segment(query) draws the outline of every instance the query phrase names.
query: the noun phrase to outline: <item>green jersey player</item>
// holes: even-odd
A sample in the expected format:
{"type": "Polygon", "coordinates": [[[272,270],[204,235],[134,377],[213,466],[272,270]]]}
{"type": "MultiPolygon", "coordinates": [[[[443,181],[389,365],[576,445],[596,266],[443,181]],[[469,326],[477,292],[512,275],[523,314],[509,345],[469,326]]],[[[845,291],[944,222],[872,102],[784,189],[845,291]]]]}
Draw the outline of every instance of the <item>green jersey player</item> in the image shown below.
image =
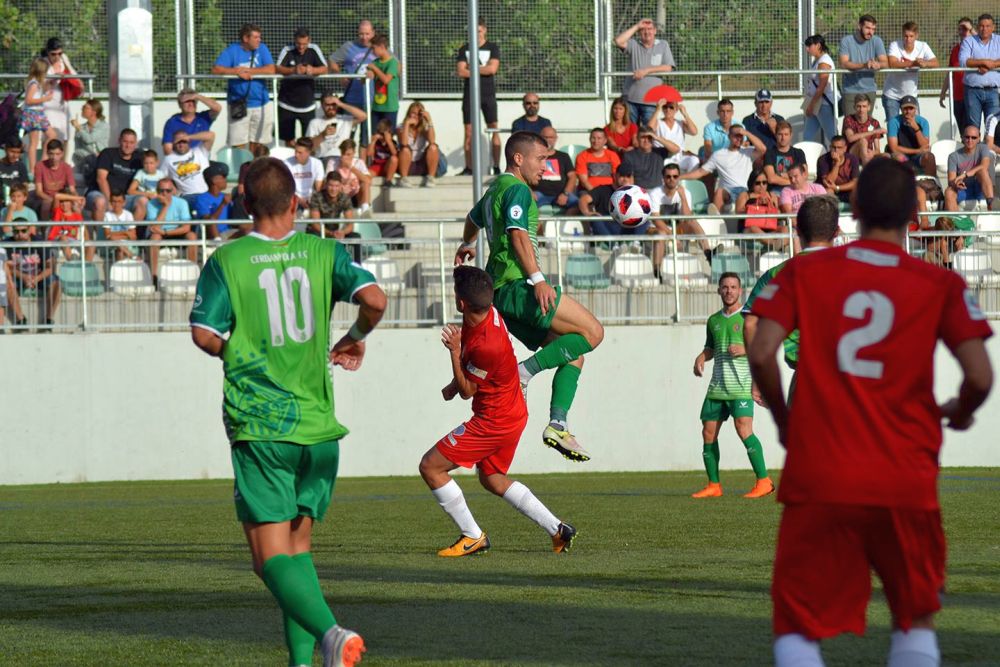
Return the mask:
{"type": "Polygon", "coordinates": [[[190,320],[194,343],[207,354],[223,359],[224,420],[231,447],[234,468],[236,515],[243,525],[253,558],[253,566],[282,609],[291,665],[311,664],[316,641],[320,641],[325,665],[355,665],[365,648],[361,636],[338,625],[323,596],[310,552],[312,524],[325,515],[335,481],[339,457],[339,439],[348,433],[334,415],[332,383],[328,361],[347,370],[358,370],[365,354],[364,339],[381,318],[387,301],[372,275],[353,262],[339,242],[293,232],[297,204],[292,176],[281,161],[266,157],[252,163],[245,180],[246,204],[254,219],[253,232],[218,249],[207,262],[200,278],[190,320]],[[344,337],[330,347],[329,324],[334,301],[353,301],[360,305],[357,320],[344,337]]]}
{"type": "Polygon", "coordinates": [[[719,497],[723,495],[719,474],[720,453],[718,439],[721,424],[732,414],[737,433],[743,442],[757,479],[755,487],[743,497],[756,498],[766,496],[776,489],[768,476],[760,441],[753,433],[753,402],[751,398],[751,378],[744,340],[740,300],[742,288],[738,273],[726,272],[720,276],[718,291],[724,308],[709,318],[706,327],[706,344],[694,362],[694,373],[698,378],[703,375],[705,362],[714,359],[714,366],[707,394],[700,415],[703,425],[703,458],[709,482],[704,489],[691,496],[695,498],[719,497]]]}
{"type": "Polygon", "coordinates": [[[523,390],[532,377],[543,370],[555,368],[550,405],[550,422],[543,433],[543,442],[572,461],[587,461],[590,457],[568,430],[567,417],[576,392],[585,354],[598,346],[603,339],[603,326],[586,308],[548,283],[539,266],[537,238],[538,212],[532,192],[544,172],[551,150],[541,136],[528,132],[517,132],[510,137],[505,145],[506,172],[497,178],[467,216],[462,245],[456,254],[456,265],[476,256],[475,244],[480,229],[485,231],[490,250],[486,270],[494,281],[494,304],[503,317],[510,332],[535,354],[518,365],[523,390]]]}

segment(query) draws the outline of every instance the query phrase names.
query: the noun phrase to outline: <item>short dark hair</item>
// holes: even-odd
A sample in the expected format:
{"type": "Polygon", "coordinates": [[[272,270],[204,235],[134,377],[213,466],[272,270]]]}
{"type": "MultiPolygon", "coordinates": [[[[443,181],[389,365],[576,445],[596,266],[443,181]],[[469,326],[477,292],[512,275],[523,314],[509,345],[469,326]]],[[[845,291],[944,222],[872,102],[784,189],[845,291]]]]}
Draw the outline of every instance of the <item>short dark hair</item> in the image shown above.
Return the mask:
{"type": "Polygon", "coordinates": [[[311,154],[313,147],[312,141],[308,138],[304,137],[301,137],[295,141],[295,147],[302,147],[308,149],[311,154]]]}
{"type": "Polygon", "coordinates": [[[309,30],[305,27],[298,27],[295,31],[293,35],[293,39],[307,38],[311,37],[309,30]]]}
{"type": "Polygon", "coordinates": [[[483,17],[479,17],[477,23],[477,25],[484,28],[488,27],[486,22],[484,18],[483,17]]]}
{"type": "Polygon", "coordinates": [[[781,120],[776,123],[775,128],[775,133],[781,130],[786,129],[792,132],[792,127],[791,123],[786,120],[781,120]]]}
{"type": "Polygon", "coordinates": [[[668,170],[671,171],[677,170],[676,171],[680,172],[680,168],[679,164],[675,163],[666,163],[663,167],[660,174],[665,174],[668,170]]]}
{"type": "Polygon", "coordinates": [[[720,288],[723,281],[728,278],[732,278],[736,280],[739,285],[742,286],[742,282],[740,276],[734,272],[728,271],[722,273],[719,278],[718,285],[720,288]]]}
{"type": "Polygon", "coordinates": [[[462,265],[455,268],[453,272],[454,280],[454,288],[456,296],[465,303],[470,310],[475,313],[481,313],[487,311],[491,306],[494,294],[493,281],[490,275],[481,269],[470,265],[462,265]]]}
{"type": "Polygon", "coordinates": [[[325,182],[332,182],[330,181],[341,183],[343,182],[343,178],[339,171],[335,170],[326,174],[325,178],[325,182]]]}
{"type": "Polygon", "coordinates": [[[261,28],[257,24],[248,22],[243,24],[240,29],[239,34],[240,40],[254,32],[262,32],[261,28]]]}
{"type": "Polygon", "coordinates": [[[159,155],[157,151],[153,149],[145,149],[142,154],[144,159],[148,157],[154,158],[159,160],[159,155]]]}
{"type": "Polygon", "coordinates": [[[244,186],[246,208],[256,218],[269,218],[278,216],[289,210],[295,191],[295,184],[291,173],[282,161],[271,157],[256,158],[251,164],[245,177],[244,186]]]}
{"type": "Polygon", "coordinates": [[[862,227],[895,230],[905,227],[911,222],[913,212],[916,207],[916,185],[914,171],[908,165],[892,160],[873,160],[865,168],[858,180],[854,201],[855,210],[862,227]]]}
{"type": "Polygon", "coordinates": [[[27,196],[28,194],[28,189],[27,184],[23,183],[13,183],[9,188],[9,195],[15,192],[19,192],[27,196]]]}
{"type": "Polygon", "coordinates": [[[977,23],[978,23],[984,20],[994,21],[994,17],[990,14],[988,13],[984,13],[979,15],[977,19],[977,23]]]}
{"type": "Polygon", "coordinates": [[[504,152],[505,159],[508,164],[513,164],[514,155],[518,153],[524,154],[530,145],[536,144],[548,149],[548,144],[539,134],[532,132],[520,131],[512,134],[508,139],[505,145],[504,152]]]}
{"type": "Polygon", "coordinates": [[[133,136],[137,138],[137,133],[134,129],[126,127],[120,131],[119,135],[119,139],[127,135],[133,136]]]}
{"type": "Polygon", "coordinates": [[[120,198],[124,199],[127,195],[121,190],[118,189],[110,191],[109,200],[111,199],[120,198]]]}
{"type": "Polygon", "coordinates": [[[859,17],[859,21],[858,22],[860,26],[866,23],[872,23],[877,25],[877,19],[873,16],[869,14],[864,14],[859,17]]]}
{"type": "Polygon", "coordinates": [[[724,106],[734,107],[733,100],[726,98],[722,98],[717,104],[717,110],[724,106]]]}
{"type": "Polygon", "coordinates": [[[4,146],[5,150],[14,149],[18,149],[23,150],[23,144],[21,140],[15,136],[15,137],[10,138],[6,141],[4,146]]]}
{"type": "Polygon", "coordinates": [[[902,31],[912,31],[917,32],[919,31],[918,24],[914,21],[906,21],[902,26],[902,31]]]}
{"type": "Polygon", "coordinates": [[[352,139],[349,138],[342,141],[338,147],[341,153],[347,150],[357,151],[357,146],[356,142],[352,139]]]}
{"type": "Polygon", "coordinates": [[[384,47],[388,48],[389,44],[389,40],[387,36],[383,34],[379,33],[374,36],[371,40],[371,46],[377,46],[384,47]]]}
{"type": "Polygon", "coordinates": [[[810,197],[802,202],[796,217],[798,234],[804,243],[820,241],[832,241],[836,235],[839,227],[839,202],[835,197],[828,195],[810,197]]]}
{"type": "Polygon", "coordinates": [[[821,52],[829,53],[829,49],[826,43],[824,35],[819,34],[815,34],[808,37],[804,40],[804,46],[808,47],[814,45],[819,44],[821,52]]]}
{"type": "Polygon", "coordinates": [[[847,139],[845,135],[839,134],[837,134],[830,138],[830,144],[832,145],[833,142],[838,141],[842,141],[846,143],[847,139]]]}
{"type": "Polygon", "coordinates": [[[58,139],[51,139],[46,143],[45,147],[46,151],[59,150],[65,150],[64,145],[62,141],[58,139]]]}

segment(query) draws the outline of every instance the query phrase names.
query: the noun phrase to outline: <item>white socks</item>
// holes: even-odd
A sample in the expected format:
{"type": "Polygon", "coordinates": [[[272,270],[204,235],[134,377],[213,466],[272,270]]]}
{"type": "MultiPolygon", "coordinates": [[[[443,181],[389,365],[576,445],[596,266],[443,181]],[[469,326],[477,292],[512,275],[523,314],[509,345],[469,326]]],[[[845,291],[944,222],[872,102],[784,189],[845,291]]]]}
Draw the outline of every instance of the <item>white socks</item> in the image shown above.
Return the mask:
{"type": "Polygon", "coordinates": [[[940,654],[935,631],[930,629],[911,628],[909,632],[896,631],[892,632],[890,650],[888,661],[888,667],[938,667],[940,663],[940,654]]]}
{"type": "Polygon", "coordinates": [[[554,536],[558,530],[560,522],[548,509],[545,505],[541,503],[527,487],[521,483],[514,481],[502,497],[517,510],[532,520],[546,531],[550,536],[554,536]]]}
{"type": "Polygon", "coordinates": [[[524,363],[522,362],[518,364],[518,371],[520,383],[523,385],[527,385],[529,383],[533,376],[526,368],[524,363]]]}
{"type": "Polygon", "coordinates": [[[441,507],[452,519],[464,535],[473,539],[478,539],[483,533],[473,517],[467,505],[462,492],[457,483],[452,479],[448,483],[437,489],[431,491],[441,507]]]}
{"type": "Polygon", "coordinates": [[[823,667],[823,662],[818,642],[812,641],[800,634],[784,634],[775,639],[774,646],[775,667],[823,667]]]}

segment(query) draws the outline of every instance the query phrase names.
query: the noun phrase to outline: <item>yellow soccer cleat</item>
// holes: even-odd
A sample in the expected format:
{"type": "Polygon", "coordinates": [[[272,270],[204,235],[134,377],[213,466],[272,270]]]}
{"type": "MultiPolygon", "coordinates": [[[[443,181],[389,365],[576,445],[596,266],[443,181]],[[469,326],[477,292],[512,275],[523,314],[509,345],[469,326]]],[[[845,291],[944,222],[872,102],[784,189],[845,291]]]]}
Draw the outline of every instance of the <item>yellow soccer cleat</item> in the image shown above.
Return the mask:
{"type": "Polygon", "coordinates": [[[438,552],[438,556],[445,557],[460,557],[480,553],[484,553],[489,549],[491,545],[487,536],[484,532],[479,538],[472,538],[462,535],[459,538],[453,545],[438,552]]]}
{"type": "Polygon", "coordinates": [[[554,449],[560,453],[567,459],[577,462],[585,462],[590,460],[590,455],[581,447],[572,434],[567,431],[561,431],[550,425],[545,428],[543,435],[543,441],[545,445],[554,449]]]}
{"type": "Polygon", "coordinates": [[[701,490],[691,495],[692,498],[707,498],[720,497],[724,494],[720,483],[710,482],[701,490]]]}

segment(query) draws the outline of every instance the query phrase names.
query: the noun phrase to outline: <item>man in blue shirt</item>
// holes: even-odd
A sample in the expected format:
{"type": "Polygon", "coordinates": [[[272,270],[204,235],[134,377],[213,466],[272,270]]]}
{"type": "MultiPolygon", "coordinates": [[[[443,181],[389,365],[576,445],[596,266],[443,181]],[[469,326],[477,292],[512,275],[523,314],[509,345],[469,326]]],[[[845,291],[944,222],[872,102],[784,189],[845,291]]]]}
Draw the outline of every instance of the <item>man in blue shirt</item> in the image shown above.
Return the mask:
{"type": "Polygon", "coordinates": [[[551,126],[550,120],[539,115],[540,103],[540,99],[537,93],[530,92],[525,94],[522,100],[522,104],[525,112],[522,116],[514,120],[512,124],[512,132],[527,131],[540,134],[543,129],[551,126]]]}
{"type": "Polygon", "coordinates": [[[276,69],[270,51],[262,41],[260,28],[254,24],[248,23],[241,27],[239,41],[231,44],[221,53],[212,68],[212,74],[235,76],[239,78],[228,81],[227,99],[229,107],[228,141],[230,146],[250,149],[252,153],[263,145],[269,145],[273,139],[273,113],[267,80],[252,80],[255,75],[275,74],[276,69]]]}
{"type": "Polygon", "coordinates": [[[876,88],[874,71],[888,67],[888,57],[883,41],[876,35],[877,21],[873,16],[865,14],[860,17],[857,31],[844,37],[840,42],[839,55],[839,68],[851,70],[851,74],[844,75],[841,86],[842,96],[840,100],[840,115],[845,116],[853,111],[852,104],[857,94],[864,94],[869,98],[870,106],[874,109],[876,88]]]}
{"type": "Polygon", "coordinates": [[[732,125],[734,110],[733,102],[728,99],[722,99],[717,104],[717,119],[707,124],[703,132],[704,145],[701,156],[704,164],[714,152],[727,149],[730,145],[729,132],[732,125]]]}
{"type": "Polygon", "coordinates": [[[997,70],[1000,66],[1000,40],[992,40],[995,24],[992,15],[983,13],[978,19],[978,34],[972,34],[964,39],[959,50],[959,63],[961,67],[977,68],[977,72],[967,72],[964,79],[966,112],[969,124],[979,128],[984,118],[996,113],[1000,112],[1000,99],[997,94],[1000,83],[1000,74],[997,70]]]}
{"type": "Polygon", "coordinates": [[[173,152],[173,140],[175,133],[179,131],[187,133],[190,143],[189,147],[193,149],[200,145],[204,141],[215,137],[210,131],[212,124],[222,111],[222,106],[217,101],[199,94],[191,88],[185,88],[178,94],[177,99],[181,112],[173,115],[166,121],[162,135],[163,152],[166,156],[173,152]],[[204,104],[209,108],[198,113],[197,107],[198,101],[204,104]]]}
{"type": "Polygon", "coordinates": [[[930,130],[928,121],[917,113],[917,100],[912,96],[904,96],[900,101],[901,113],[887,122],[887,138],[888,150],[894,159],[903,162],[908,162],[915,168],[922,168],[924,174],[936,175],[936,160],[930,149],[930,130]]]}
{"type": "MultiPolygon", "coordinates": [[[[146,219],[150,223],[147,227],[148,240],[157,241],[167,239],[176,241],[180,240],[193,241],[198,239],[190,224],[191,218],[189,205],[183,198],[176,196],[176,189],[172,179],[164,178],[157,183],[157,196],[149,201],[147,206],[146,219]]],[[[150,266],[153,276],[157,275],[159,255],[159,244],[150,245],[150,266]]],[[[191,261],[197,261],[197,245],[187,245],[187,258],[191,261]]]]}
{"type": "MultiPolygon", "coordinates": [[[[358,24],[357,36],[356,40],[343,43],[333,54],[330,58],[329,68],[332,72],[353,74],[365,72],[368,64],[373,62],[376,58],[373,52],[371,41],[375,34],[372,22],[368,20],[363,20],[358,24]]],[[[345,83],[345,88],[342,98],[346,103],[369,112],[370,106],[366,105],[365,94],[365,81],[361,79],[348,79],[345,83]]],[[[374,96],[374,86],[371,86],[371,95],[374,96]]]]}

